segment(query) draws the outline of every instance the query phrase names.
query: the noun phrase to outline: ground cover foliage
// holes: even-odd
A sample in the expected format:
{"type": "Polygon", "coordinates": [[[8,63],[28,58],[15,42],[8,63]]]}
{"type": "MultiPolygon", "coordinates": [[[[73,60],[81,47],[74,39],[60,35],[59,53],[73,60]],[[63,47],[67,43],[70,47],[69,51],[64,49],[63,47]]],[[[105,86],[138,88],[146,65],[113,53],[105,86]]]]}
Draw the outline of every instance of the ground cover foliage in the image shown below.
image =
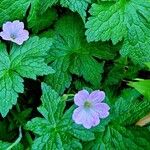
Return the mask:
{"type": "Polygon", "coordinates": [[[24,28],[29,31],[29,38],[21,45],[5,40],[1,38],[0,45],[0,146],[0,150],[83,150],[146,150],[150,150],[150,135],[149,116],[147,122],[141,122],[145,125],[140,126],[137,122],[144,117],[149,114],[150,110],[150,16],[150,0],[0,0],[0,31],[3,31],[3,26],[6,22],[18,20],[24,23],[24,28]],[[72,114],[76,107],[73,100],[76,93],[83,89],[91,92],[97,90],[103,90],[106,96],[104,102],[108,104],[110,108],[109,115],[106,119],[100,119],[100,124],[90,129],[86,129],[81,125],[76,124],[72,118],[72,114]]]}

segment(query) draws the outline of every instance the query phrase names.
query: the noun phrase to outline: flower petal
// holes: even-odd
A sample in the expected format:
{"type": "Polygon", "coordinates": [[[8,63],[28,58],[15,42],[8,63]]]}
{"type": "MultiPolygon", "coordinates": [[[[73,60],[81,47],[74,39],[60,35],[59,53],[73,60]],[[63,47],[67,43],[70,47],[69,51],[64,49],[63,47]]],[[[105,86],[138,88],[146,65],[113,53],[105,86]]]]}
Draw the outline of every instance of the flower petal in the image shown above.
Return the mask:
{"type": "Polygon", "coordinates": [[[11,39],[11,41],[19,45],[22,45],[23,44],[23,40],[19,38],[15,38],[17,39],[11,39]]]}
{"type": "Polygon", "coordinates": [[[89,109],[87,110],[82,107],[79,107],[75,109],[73,113],[72,118],[75,122],[77,124],[82,124],[85,128],[89,129],[93,126],[95,126],[99,124],[100,123],[99,114],[91,109],[89,109]]]}
{"type": "Polygon", "coordinates": [[[110,107],[105,103],[102,103],[94,105],[92,109],[96,111],[99,115],[100,118],[104,118],[108,117],[109,113],[109,111],[110,107]]]}
{"type": "Polygon", "coordinates": [[[29,37],[29,32],[27,30],[23,30],[19,32],[18,35],[19,37],[25,40],[27,40],[29,37]]]}
{"type": "Polygon", "coordinates": [[[82,106],[77,108],[76,108],[73,113],[72,118],[75,122],[77,124],[82,124],[83,121],[86,116],[86,112],[85,112],[83,107],[82,106]]]}
{"type": "Polygon", "coordinates": [[[0,32],[0,37],[1,35],[2,39],[7,40],[11,40],[10,34],[6,32],[0,32]]]}
{"type": "Polygon", "coordinates": [[[90,94],[89,99],[91,101],[93,102],[91,103],[98,103],[102,102],[105,98],[105,93],[103,91],[97,90],[95,91],[94,91],[90,94]]]}
{"type": "Polygon", "coordinates": [[[77,106],[81,106],[85,104],[83,103],[88,99],[89,95],[88,91],[84,90],[79,91],[76,95],[75,93],[74,102],[77,106]]]}
{"type": "Polygon", "coordinates": [[[11,32],[12,30],[12,22],[11,22],[7,21],[9,22],[4,23],[2,28],[4,32],[11,32]]]}
{"type": "Polygon", "coordinates": [[[88,110],[90,111],[86,111],[86,116],[83,120],[83,123],[82,123],[85,128],[90,129],[93,125],[93,127],[98,125],[100,122],[99,116],[97,112],[96,112],[91,109],[88,110]]]}
{"type": "Polygon", "coordinates": [[[19,21],[20,20],[16,20],[14,21],[13,22],[13,26],[15,29],[22,30],[24,29],[24,23],[19,21]]]}
{"type": "Polygon", "coordinates": [[[16,39],[12,40],[14,42],[18,44],[19,45],[23,44],[23,42],[27,40],[29,37],[29,32],[26,30],[22,30],[24,31],[19,31],[21,32],[17,33],[18,34],[16,39]]]}

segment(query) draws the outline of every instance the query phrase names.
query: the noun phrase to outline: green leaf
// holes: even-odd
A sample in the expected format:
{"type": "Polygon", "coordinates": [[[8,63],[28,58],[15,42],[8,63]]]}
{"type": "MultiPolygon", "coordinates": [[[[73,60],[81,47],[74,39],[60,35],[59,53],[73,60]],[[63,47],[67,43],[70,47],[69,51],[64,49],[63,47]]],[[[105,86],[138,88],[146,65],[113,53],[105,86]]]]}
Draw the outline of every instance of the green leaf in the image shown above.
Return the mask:
{"type": "Polygon", "coordinates": [[[55,124],[56,122],[54,115],[56,113],[57,107],[60,101],[60,98],[58,94],[48,86],[45,84],[44,85],[43,83],[42,88],[43,93],[41,98],[42,102],[42,108],[43,106],[46,110],[48,115],[49,121],[50,119],[51,124],[55,124]]]}
{"type": "Polygon", "coordinates": [[[0,94],[1,98],[0,103],[0,113],[1,113],[3,117],[5,117],[9,111],[12,107],[12,106],[16,104],[18,96],[18,93],[23,93],[24,89],[23,81],[22,77],[30,78],[32,79],[36,79],[36,76],[40,76],[49,74],[54,72],[52,68],[47,66],[47,65],[44,61],[44,57],[46,56],[46,52],[50,47],[52,44],[47,38],[39,39],[38,37],[34,37],[32,38],[31,38],[21,46],[14,44],[10,52],[10,54],[8,54],[4,45],[0,43],[0,68],[1,66],[0,75],[0,94]]]}
{"type": "Polygon", "coordinates": [[[0,3],[0,26],[7,21],[11,21],[19,19],[22,20],[25,15],[26,11],[30,4],[30,1],[28,0],[1,0],[0,3]]]}
{"type": "Polygon", "coordinates": [[[34,141],[32,146],[32,150],[37,150],[35,149],[41,150],[45,150],[56,149],[63,150],[68,149],[68,148],[72,150],[76,149],[80,149],[82,148],[81,144],[77,138],[81,139],[82,140],[87,140],[89,141],[95,139],[94,134],[90,131],[84,129],[74,125],[71,117],[73,109],[74,111],[74,107],[73,107],[66,112],[65,113],[65,114],[60,113],[61,117],[57,114],[58,110],[62,108],[61,102],[62,103],[64,103],[63,98],[59,97],[57,93],[52,89],[44,83],[42,85],[42,91],[43,93],[41,98],[42,102],[42,106],[38,107],[39,112],[43,115],[44,118],[37,117],[28,122],[26,126],[26,129],[31,131],[35,133],[37,136],[34,141]]]}
{"type": "Polygon", "coordinates": [[[122,57],[118,59],[114,61],[114,62],[113,66],[109,66],[108,70],[109,70],[108,74],[105,80],[105,84],[106,86],[110,86],[115,85],[115,87],[120,86],[120,84],[124,79],[127,80],[136,78],[137,75],[139,70],[139,66],[137,66],[133,65],[130,61],[127,60],[127,58],[122,58],[122,57]]]}
{"type": "Polygon", "coordinates": [[[90,41],[98,41],[100,40],[105,41],[111,39],[114,44],[115,44],[123,38],[126,33],[126,28],[123,22],[124,17],[123,14],[123,10],[122,12],[123,6],[121,4],[120,0],[118,3],[110,2],[102,2],[99,4],[93,4],[91,9],[90,10],[90,14],[92,15],[89,19],[89,20],[86,24],[86,28],[88,28],[87,32],[86,30],[87,40],[90,41]]]}
{"type": "Polygon", "coordinates": [[[60,0],[60,2],[63,7],[67,7],[68,8],[74,12],[78,12],[82,18],[84,22],[86,18],[86,12],[88,5],[88,3],[91,1],[87,0],[60,0]]]}
{"type": "Polygon", "coordinates": [[[107,43],[99,43],[95,44],[95,43],[88,44],[84,36],[84,28],[83,23],[79,17],[72,15],[65,16],[58,21],[55,28],[55,33],[53,37],[53,45],[49,52],[49,54],[47,62],[52,63],[53,68],[55,68],[56,72],[56,73],[52,75],[48,75],[46,78],[46,83],[50,85],[57,91],[62,94],[64,90],[69,87],[71,80],[71,75],[74,74],[80,77],[82,77],[88,82],[92,84],[94,88],[98,88],[100,86],[101,76],[102,72],[103,74],[103,59],[111,59],[115,56],[114,55],[110,50],[110,48],[105,44],[107,43]],[[102,62],[98,62],[95,58],[95,57],[100,60],[102,62]],[[104,52],[107,51],[107,53],[104,52]]]}
{"type": "Polygon", "coordinates": [[[138,78],[137,82],[130,82],[128,85],[134,88],[142,94],[149,100],[150,100],[150,80],[145,80],[141,79],[140,81],[138,78]]]}
{"type": "Polygon", "coordinates": [[[86,24],[87,32],[86,30],[87,40],[90,41],[97,41],[101,40],[104,41],[109,40],[111,39],[114,44],[115,44],[123,39],[124,39],[123,46],[120,52],[124,56],[129,56],[134,62],[140,64],[141,66],[143,62],[147,62],[150,61],[150,55],[149,51],[150,47],[149,48],[150,42],[150,35],[149,16],[150,4],[148,0],[135,0],[127,1],[123,0],[119,0],[116,2],[102,2],[98,4],[93,4],[91,9],[90,10],[91,17],[89,17],[89,21],[86,24]]]}
{"type": "Polygon", "coordinates": [[[40,0],[34,0],[36,1],[32,1],[31,4],[31,8],[28,18],[27,17],[28,23],[28,27],[31,28],[32,28],[33,32],[37,33],[37,32],[46,28],[50,26],[56,18],[57,17],[57,13],[56,13],[55,9],[47,9],[47,11],[46,11],[42,14],[43,15],[39,14],[40,8],[40,0]]]}
{"type": "Polygon", "coordinates": [[[22,111],[21,110],[18,114],[18,111],[11,111],[11,113],[12,113],[14,117],[13,121],[11,121],[10,127],[12,125],[13,127],[14,123],[18,128],[21,124],[21,126],[25,125],[31,114],[32,110],[33,109],[29,108],[27,109],[26,109],[22,111]]]}
{"type": "Polygon", "coordinates": [[[94,85],[96,86],[94,87],[99,87],[100,82],[101,78],[100,74],[104,73],[103,72],[103,63],[99,64],[97,62],[92,56],[81,55],[74,58],[75,59],[73,63],[71,65],[70,69],[71,73],[76,74],[79,76],[83,76],[86,81],[90,82],[94,85]]]}
{"type": "Polygon", "coordinates": [[[145,63],[145,64],[148,68],[150,72],[150,62],[145,63]]]}
{"type": "Polygon", "coordinates": [[[95,139],[95,138],[94,134],[90,131],[87,130],[85,133],[85,128],[81,126],[77,125],[74,124],[73,127],[72,131],[70,131],[70,135],[71,133],[73,135],[79,139],[83,140],[84,141],[90,141],[94,139],[95,139]]]}
{"type": "Polygon", "coordinates": [[[68,70],[70,62],[69,61],[68,57],[61,57],[63,58],[59,58],[50,65],[52,66],[55,71],[56,69],[55,75],[49,75],[45,78],[46,80],[46,82],[50,83],[51,86],[57,91],[59,91],[59,93],[63,93],[65,88],[68,88],[70,86],[72,78],[71,79],[71,75],[70,75],[68,70]]]}
{"type": "Polygon", "coordinates": [[[117,100],[113,108],[112,109],[113,115],[112,120],[116,121],[121,124],[126,125],[134,124],[136,122],[143,117],[149,113],[150,107],[150,102],[147,100],[141,100],[140,98],[140,94],[135,90],[127,89],[123,91],[121,95],[117,100]]]}
{"type": "Polygon", "coordinates": [[[0,145],[1,149],[7,149],[11,144],[6,142],[0,141],[0,145]]]}
{"type": "Polygon", "coordinates": [[[11,70],[13,70],[22,76],[27,78],[36,79],[36,76],[41,76],[46,75],[50,73],[53,73],[54,71],[50,66],[49,68],[45,62],[45,58],[47,54],[47,52],[51,46],[52,44],[51,40],[49,39],[44,38],[40,39],[37,37],[32,37],[22,46],[20,46],[14,45],[10,53],[11,66],[11,70]]]}
{"type": "Polygon", "coordinates": [[[50,7],[58,2],[58,0],[39,0],[40,4],[40,12],[41,14],[45,12],[48,8],[49,7],[50,7]]]}

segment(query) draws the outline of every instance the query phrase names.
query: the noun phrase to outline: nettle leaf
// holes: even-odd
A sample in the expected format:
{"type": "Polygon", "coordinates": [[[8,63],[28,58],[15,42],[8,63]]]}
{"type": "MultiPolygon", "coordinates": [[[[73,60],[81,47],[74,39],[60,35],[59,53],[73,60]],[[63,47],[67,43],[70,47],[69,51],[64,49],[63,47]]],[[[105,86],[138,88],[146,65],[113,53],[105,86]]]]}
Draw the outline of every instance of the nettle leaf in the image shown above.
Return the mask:
{"type": "Polygon", "coordinates": [[[128,85],[134,88],[142,94],[148,99],[150,100],[150,80],[138,79],[137,82],[130,82],[128,85]]]}
{"type": "Polygon", "coordinates": [[[82,149],[82,146],[77,138],[78,138],[84,141],[85,140],[93,140],[94,138],[94,134],[90,131],[84,129],[74,125],[71,118],[72,112],[74,108],[69,109],[64,115],[60,112],[58,116],[58,110],[60,109],[64,109],[64,107],[62,107],[61,103],[64,103],[63,99],[52,89],[44,83],[42,85],[42,91],[43,93],[41,98],[42,102],[42,106],[38,108],[39,112],[43,115],[44,118],[37,117],[28,122],[26,126],[26,129],[31,131],[37,134],[37,139],[36,137],[32,146],[32,150],[36,150],[36,149],[40,150],[59,149],[64,150],[68,148],[73,149],[82,149]]]}
{"type": "Polygon", "coordinates": [[[28,0],[1,0],[0,3],[0,25],[1,27],[3,23],[7,21],[12,21],[18,19],[22,19],[25,15],[26,11],[30,4],[30,1],[28,0]]]}
{"type": "Polygon", "coordinates": [[[150,102],[148,100],[144,100],[140,99],[140,94],[135,90],[131,89],[127,89],[122,92],[122,94],[117,100],[112,110],[114,114],[113,120],[114,120],[121,124],[128,125],[133,124],[139,120],[139,119],[143,117],[149,113],[150,106],[150,102]]]}
{"type": "Polygon", "coordinates": [[[45,12],[48,8],[49,7],[50,7],[58,2],[58,0],[39,0],[40,4],[40,12],[41,14],[45,12]]]}
{"type": "Polygon", "coordinates": [[[82,18],[83,20],[84,22],[86,17],[86,12],[88,5],[88,3],[92,2],[89,0],[60,0],[60,2],[63,7],[67,7],[68,8],[74,12],[78,12],[82,18]]]}
{"type": "Polygon", "coordinates": [[[136,150],[140,150],[144,149],[148,150],[150,147],[149,137],[150,133],[146,127],[141,128],[139,127],[134,126],[138,119],[145,116],[149,111],[150,107],[150,102],[147,100],[141,100],[139,96],[140,96],[139,93],[134,90],[129,89],[125,89],[122,93],[117,99],[116,97],[116,101],[114,105],[112,105],[110,115],[108,119],[108,121],[104,120],[101,121],[101,122],[94,130],[96,138],[94,141],[90,142],[84,144],[84,149],[89,150],[96,150],[107,149],[105,150],[115,149],[120,150],[120,149],[124,150],[129,149],[136,150]]]}
{"type": "Polygon", "coordinates": [[[36,79],[36,76],[40,76],[49,74],[54,72],[55,71],[44,62],[44,59],[48,50],[52,44],[49,39],[43,38],[44,39],[40,39],[37,37],[31,37],[26,43],[21,46],[14,44],[10,52],[10,54],[7,53],[6,48],[3,44],[0,44],[0,69],[1,67],[0,74],[0,103],[0,113],[4,118],[12,107],[12,105],[15,105],[17,101],[18,95],[18,93],[23,93],[24,89],[23,81],[22,77],[30,78],[32,79],[36,79]]]}
{"type": "Polygon", "coordinates": [[[50,26],[56,18],[57,17],[57,13],[56,13],[55,9],[51,8],[53,9],[48,9],[42,14],[39,13],[40,9],[40,0],[34,0],[36,1],[32,1],[31,4],[31,8],[28,18],[27,17],[28,23],[28,27],[31,28],[32,28],[33,32],[37,33],[37,32],[46,28],[50,26]]]}
{"type": "Polygon", "coordinates": [[[101,75],[103,72],[103,61],[100,59],[112,59],[115,55],[110,51],[110,47],[105,44],[99,43],[95,44],[95,43],[88,44],[84,36],[84,27],[81,19],[76,16],[72,15],[68,16],[65,16],[58,21],[55,29],[55,33],[53,37],[53,45],[49,52],[48,61],[50,64],[52,61],[52,65],[54,69],[55,67],[56,73],[52,75],[48,75],[46,78],[46,83],[47,83],[52,86],[55,90],[62,94],[66,87],[67,88],[68,88],[71,82],[71,74],[74,74],[84,78],[87,82],[89,82],[96,88],[100,87],[101,75]],[[95,57],[100,60],[102,61],[98,62],[95,58],[95,57]]]}
{"type": "Polygon", "coordinates": [[[115,44],[121,40],[124,39],[123,47],[122,47],[121,51],[120,51],[123,56],[129,56],[134,62],[142,65],[142,63],[150,61],[150,55],[149,51],[150,47],[149,48],[150,42],[150,28],[149,23],[150,19],[149,18],[150,4],[148,0],[136,0],[126,1],[120,0],[116,2],[102,2],[98,4],[93,4],[91,9],[90,10],[91,17],[89,17],[89,21],[86,24],[87,32],[86,30],[87,40],[90,41],[97,41],[101,40],[104,41],[109,40],[111,39],[114,44],[115,44]]]}
{"type": "Polygon", "coordinates": [[[70,63],[70,59],[69,61],[68,57],[61,57],[63,58],[59,58],[50,65],[54,68],[55,71],[56,69],[55,75],[50,75],[46,77],[46,82],[50,84],[53,88],[57,90],[58,92],[63,93],[65,88],[68,88],[70,86],[71,82],[72,79],[70,74],[68,70],[70,63]]]}

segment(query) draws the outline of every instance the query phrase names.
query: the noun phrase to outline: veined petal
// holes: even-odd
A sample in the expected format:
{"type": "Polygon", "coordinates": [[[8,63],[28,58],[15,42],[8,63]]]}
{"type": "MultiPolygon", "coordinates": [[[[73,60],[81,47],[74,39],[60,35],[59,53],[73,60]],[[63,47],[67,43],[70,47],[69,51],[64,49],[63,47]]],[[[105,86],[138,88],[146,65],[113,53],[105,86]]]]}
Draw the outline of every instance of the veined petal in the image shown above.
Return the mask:
{"type": "Polygon", "coordinates": [[[95,91],[93,91],[89,96],[89,100],[93,102],[91,103],[98,103],[102,102],[105,98],[105,93],[103,91],[97,90],[95,91]]]}
{"type": "Polygon", "coordinates": [[[84,90],[79,91],[76,95],[75,93],[74,102],[77,106],[81,106],[85,104],[83,103],[88,99],[89,95],[88,91],[84,90]]]}
{"type": "Polygon", "coordinates": [[[73,113],[72,118],[75,122],[77,124],[82,124],[85,128],[89,129],[93,126],[96,126],[100,123],[99,114],[91,109],[84,109],[83,107],[79,107],[75,109],[73,113]]]}
{"type": "Polygon", "coordinates": [[[19,38],[15,38],[17,39],[11,39],[11,41],[19,45],[22,45],[24,41],[21,39],[19,38]]]}
{"type": "Polygon", "coordinates": [[[10,34],[6,32],[4,33],[5,32],[0,32],[0,37],[1,35],[2,39],[7,40],[11,40],[10,34]]]}
{"type": "Polygon", "coordinates": [[[99,116],[97,112],[96,112],[91,109],[88,110],[90,111],[86,111],[86,116],[83,121],[83,126],[88,129],[90,129],[93,125],[93,127],[98,125],[100,122],[99,116]]]}
{"type": "Polygon", "coordinates": [[[16,39],[12,40],[14,42],[18,44],[19,45],[23,44],[23,42],[27,40],[29,37],[29,32],[26,30],[22,30],[24,31],[20,31],[18,34],[16,39]]]}
{"type": "Polygon", "coordinates": [[[109,113],[109,111],[110,107],[105,103],[102,103],[94,105],[92,109],[96,111],[99,115],[100,118],[104,118],[108,117],[109,113]]]}
{"type": "Polygon", "coordinates": [[[77,124],[82,124],[82,123],[86,116],[86,112],[85,112],[83,107],[82,106],[77,108],[76,108],[73,113],[72,118],[75,122],[77,124]]]}
{"type": "Polygon", "coordinates": [[[29,32],[27,30],[23,30],[17,33],[19,34],[17,36],[21,38],[23,39],[21,40],[27,40],[29,37],[29,32]]]}
{"type": "Polygon", "coordinates": [[[9,22],[4,23],[2,28],[4,32],[11,32],[12,30],[12,22],[11,22],[7,21],[9,22]]]}
{"type": "Polygon", "coordinates": [[[13,21],[13,26],[15,29],[22,30],[24,29],[24,25],[23,22],[18,21],[20,20],[17,20],[13,21]]]}

